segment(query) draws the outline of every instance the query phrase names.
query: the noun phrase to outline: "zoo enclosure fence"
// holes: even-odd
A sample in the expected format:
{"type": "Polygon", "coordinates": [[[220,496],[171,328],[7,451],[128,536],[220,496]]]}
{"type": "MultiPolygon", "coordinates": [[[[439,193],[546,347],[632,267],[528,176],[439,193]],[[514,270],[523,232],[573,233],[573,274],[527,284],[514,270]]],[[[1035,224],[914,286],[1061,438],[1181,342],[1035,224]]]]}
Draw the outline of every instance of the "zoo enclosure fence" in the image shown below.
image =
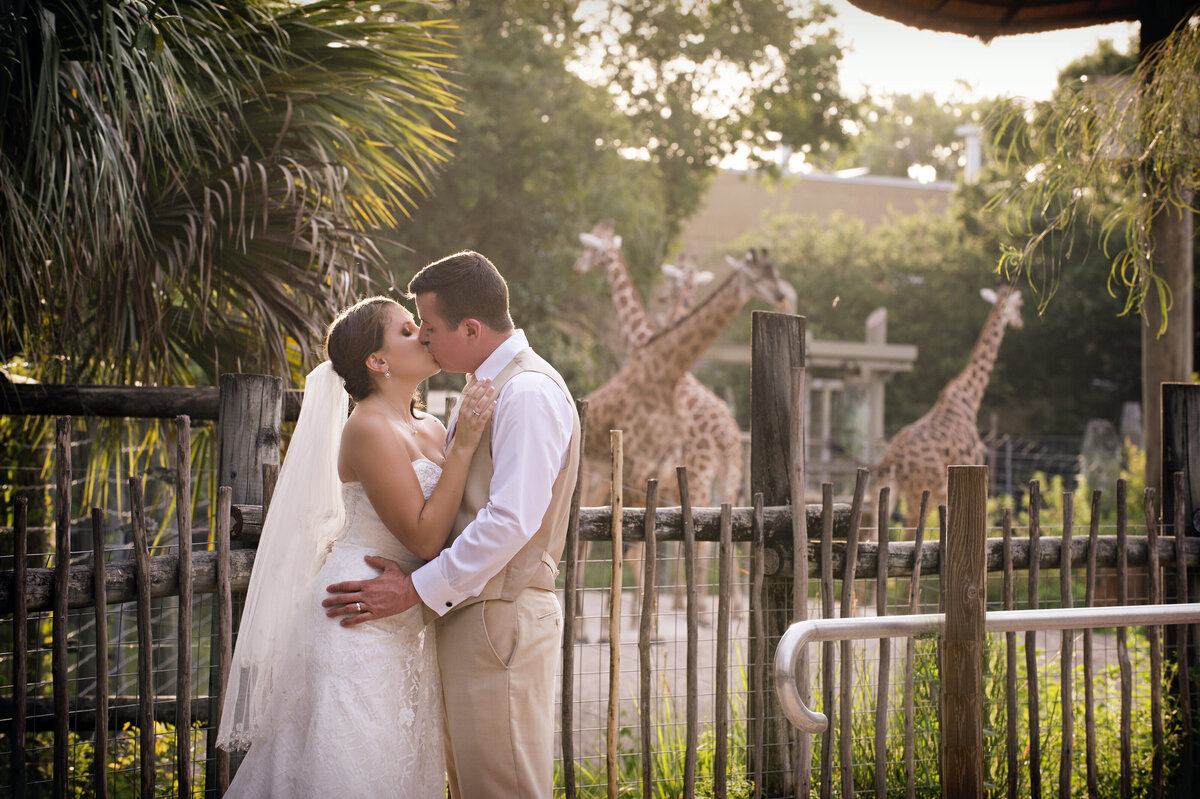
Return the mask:
{"type": "MultiPolygon", "coordinates": [[[[880,573],[897,580],[911,573],[910,595],[915,592],[920,603],[921,570],[937,572],[940,561],[940,542],[897,542],[881,546],[859,540],[857,516],[861,511],[861,495],[865,493],[865,473],[860,476],[864,489],[856,492],[856,502],[849,507],[833,505],[831,496],[819,506],[806,508],[804,523],[797,525],[786,503],[765,504],[765,499],[758,499],[752,508],[693,509],[686,501],[680,508],[652,510],[650,501],[645,509],[609,508],[580,510],[573,540],[599,540],[616,535],[628,539],[652,537],[668,541],[682,540],[685,560],[692,559],[685,582],[688,592],[688,657],[685,722],[685,745],[682,795],[692,795],[699,775],[699,693],[692,681],[698,679],[698,670],[693,667],[693,651],[698,650],[698,636],[693,633],[700,600],[692,601],[701,581],[697,574],[696,542],[726,542],[719,572],[718,607],[716,644],[719,663],[723,661],[726,668],[717,668],[714,685],[729,666],[730,647],[739,644],[730,637],[730,608],[733,560],[728,556],[734,545],[750,551],[751,606],[749,623],[752,633],[740,643],[745,646],[746,672],[745,708],[742,723],[746,743],[739,768],[751,776],[754,785],[766,795],[789,795],[803,791],[805,779],[792,779],[798,773],[795,766],[803,747],[798,747],[775,700],[771,676],[764,668],[774,643],[795,615],[795,607],[809,604],[791,602],[797,589],[792,577],[820,575],[823,615],[836,615],[838,611],[825,603],[826,580],[830,597],[834,580],[842,579],[842,596],[853,614],[858,597],[870,595],[870,579],[875,578],[877,587],[880,573]],[[791,566],[804,557],[809,568],[798,570],[791,566]],[[811,539],[807,546],[800,547],[801,531],[811,539]],[[881,570],[878,566],[881,551],[888,566],[881,570]],[[614,517],[622,519],[619,525],[612,524],[614,517]]],[[[141,765],[135,770],[143,790],[153,790],[156,779],[170,779],[180,795],[191,795],[190,783],[200,757],[192,757],[194,737],[202,737],[210,723],[209,698],[194,693],[195,698],[161,696],[145,675],[161,674],[161,664],[156,667],[153,633],[144,634],[144,619],[153,617],[155,601],[167,596],[185,594],[189,589],[197,595],[218,596],[220,627],[225,628],[224,614],[233,615],[232,593],[245,588],[253,551],[232,549],[228,553],[204,551],[190,552],[191,547],[180,547],[180,554],[149,556],[149,546],[139,545],[133,564],[105,563],[103,552],[89,564],[70,565],[66,559],[56,559],[54,569],[24,569],[24,558],[15,559],[13,573],[4,575],[0,592],[8,591],[8,597],[0,596],[0,611],[13,614],[14,637],[28,625],[15,623],[23,607],[54,628],[51,635],[53,704],[54,794],[88,792],[86,775],[71,776],[68,768],[58,769],[68,738],[68,721],[75,729],[87,732],[86,717],[103,721],[94,725],[92,735],[111,728],[120,730],[120,724],[132,714],[110,708],[107,714],[98,713],[97,708],[88,706],[87,696],[70,696],[69,681],[59,679],[69,661],[67,656],[69,635],[60,635],[60,608],[95,608],[97,587],[103,586],[106,595],[99,608],[111,603],[132,602],[138,607],[138,637],[151,645],[138,647],[138,691],[135,730],[139,744],[132,749],[141,765]],[[176,723],[188,717],[202,723],[197,732],[179,731],[154,733],[154,723],[176,723]],[[156,744],[161,750],[164,740],[177,742],[178,759],[164,763],[154,760],[156,744]],[[16,601],[16,593],[23,588],[31,589],[23,602],[16,601]],[[191,560],[189,579],[185,574],[184,560],[191,560]],[[97,581],[97,564],[103,566],[103,578],[97,581]],[[183,741],[189,742],[185,756],[183,741]]],[[[1147,564],[1151,551],[1160,554],[1165,565],[1171,566],[1174,549],[1164,550],[1162,542],[1148,549],[1145,537],[1127,536],[1124,546],[1099,539],[1088,547],[1085,558],[1094,553],[1100,567],[1115,567],[1124,552],[1128,564],[1139,566],[1142,562],[1139,552],[1145,553],[1147,564]]],[[[225,537],[219,528],[227,526],[231,540],[252,534],[256,513],[261,520],[261,505],[232,503],[232,495],[216,515],[217,543],[225,537]]],[[[731,720],[726,714],[724,723],[717,717],[711,766],[707,767],[713,795],[722,795],[730,786],[717,784],[732,776],[728,764],[721,768],[717,752],[729,738],[720,731],[731,720]]],[[[611,790],[614,770],[607,767],[610,759],[619,765],[626,760],[607,745],[608,730],[615,727],[617,734],[633,727],[630,719],[620,716],[618,702],[614,720],[606,720],[605,768],[596,770],[604,775],[611,790]]],[[[575,704],[568,699],[575,685],[564,678],[571,673],[565,666],[576,650],[571,636],[564,636],[563,729],[569,730],[576,726],[568,721],[575,704]]],[[[1033,575],[1042,563],[1052,569],[1054,539],[1047,536],[1031,547],[1040,556],[1024,562],[1033,575]]],[[[28,681],[28,674],[25,681],[14,679],[11,724],[17,726],[22,709],[37,706],[38,697],[18,696],[28,681]]],[[[575,757],[563,757],[561,790],[570,796],[590,789],[581,779],[571,786],[575,757]]],[[[857,765],[826,767],[820,758],[814,772],[822,780],[831,779],[835,771],[843,775],[848,771],[862,770],[857,765]]],[[[203,760],[206,767],[216,767],[203,784],[211,792],[221,783],[219,756],[203,760]]],[[[1175,556],[1176,569],[1196,562],[1195,540],[1183,542],[1182,557],[1175,556]]],[[[643,648],[654,649],[654,632],[643,633],[644,625],[640,625],[637,644],[640,662],[643,648]]],[[[727,684],[724,689],[714,688],[714,699],[720,699],[724,690],[724,701],[715,701],[712,716],[720,717],[720,708],[729,705],[727,684]]],[[[640,765],[644,785],[648,768],[652,785],[663,778],[643,756],[640,765]]],[[[1013,539],[1014,568],[1022,568],[1020,539],[1013,539]]],[[[641,566],[648,570],[654,564],[657,547],[647,546],[648,555],[641,566]]],[[[655,711],[644,703],[638,708],[638,726],[645,730],[644,715],[655,711]]],[[[231,638],[227,635],[212,647],[222,653],[231,645],[231,638]]],[[[838,698],[856,695],[851,685],[843,681],[838,698]]],[[[564,585],[564,598],[570,606],[573,582],[568,579],[564,585]]],[[[772,474],[791,475],[789,466],[776,464],[772,474]]],[[[1036,598],[1038,580],[1031,576],[1029,596],[1036,598]]],[[[141,514],[134,504],[131,514],[135,531],[141,514]]],[[[12,658],[14,675],[22,663],[28,665],[23,657],[12,658]]],[[[177,606],[180,617],[193,602],[179,602],[177,606]]],[[[15,762],[18,748],[15,735],[9,754],[15,762]]],[[[647,595],[654,597],[654,581],[647,581],[647,595]]],[[[1078,562],[1077,543],[1067,548],[1078,562]]],[[[56,551],[70,552],[69,540],[56,551]]],[[[645,671],[639,662],[639,689],[645,671]]],[[[256,429],[252,419],[240,429],[256,429]]],[[[56,503],[60,522],[64,519],[60,503],[56,503]]],[[[563,736],[564,755],[568,746],[569,736],[563,736]]],[[[1036,525],[1031,525],[1030,538],[1035,538],[1036,525]]],[[[14,783],[21,781],[14,770],[11,776],[14,783]]],[[[1184,587],[1192,579],[1184,571],[1184,587]]],[[[93,783],[98,796],[104,789],[93,783]]],[[[842,658],[842,669],[852,658],[842,658]]],[[[179,485],[187,485],[182,472],[179,485]]],[[[19,510],[13,528],[19,527],[19,510]]],[[[940,540],[947,540],[949,533],[943,532],[940,540]]],[[[190,680],[181,680],[179,685],[192,684],[190,680]]],[[[568,572],[572,567],[570,557],[566,565],[568,572]]],[[[180,651],[193,649],[189,646],[180,646],[180,651]]],[[[269,490],[262,490],[269,503],[269,490]]],[[[99,693],[92,700],[100,705],[99,693]]],[[[610,645],[608,651],[623,649],[610,645]]],[[[640,744],[645,745],[646,736],[641,736],[640,744]]],[[[131,480],[131,494],[137,492],[131,480]]],[[[613,546],[614,552],[620,553],[620,546],[613,546]]],[[[180,630],[189,629],[189,625],[180,625],[180,630]]],[[[620,675],[620,668],[609,671],[620,675]]],[[[568,621],[576,615],[568,612],[568,621]]],[[[994,559],[989,555],[989,569],[994,559]]],[[[615,591],[617,597],[627,592],[615,591]]],[[[270,479],[258,483],[269,485],[270,479]]],[[[880,675],[890,670],[877,670],[880,675]]],[[[824,672],[832,675],[832,667],[824,672]]]]}

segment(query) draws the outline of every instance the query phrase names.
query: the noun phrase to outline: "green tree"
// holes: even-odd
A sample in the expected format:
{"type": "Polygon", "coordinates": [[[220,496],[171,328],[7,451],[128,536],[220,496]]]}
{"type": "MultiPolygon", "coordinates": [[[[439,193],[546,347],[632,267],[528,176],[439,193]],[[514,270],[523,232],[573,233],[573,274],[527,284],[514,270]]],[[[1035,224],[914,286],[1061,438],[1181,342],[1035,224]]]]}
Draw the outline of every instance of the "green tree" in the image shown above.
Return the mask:
{"type": "Polygon", "coordinates": [[[918,95],[891,94],[880,97],[869,97],[863,101],[859,119],[843,146],[834,152],[826,163],[838,169],[865,168],[873,175],[908,177],[920,174],[922,179],[954,180],[961,171],[965,154],[964,136],[959,131],[960,126],[968,125],[980,127],[993,101],[966,102],[958,99],[940,100],[931,93],[918,95]]]}
{"type": "Polygon", "coordinates": [[[414,205],[449,152],[441,124],[456,107],[452,89],[443,76],[450,54],[447,22],[427,18],[422,4],[393,0],[292,4],[267,0],[167,0],[155,4],[108,0],[48,0],[5,4],[0,14],[0,214],[5,313],[0,338],[2,360],[26,359],[43,380],[212,382],[220,370],[282,371],[290,357],[310,351],[332,310],[362,290],[368,265],[381,259],[372,234],[414,205]]]}
{"type": "MultiPolygon", "coordinates": [[[[457,3],[454,10],[459,30],[455,81],[461,88],[463,116],[453,118],[453,158],[420,209],[396,226],[395,239],[404,244],[388,250],[387,266],[380,282],[401,286],[425,263],[460,249],[476,249],[491,258],[508,278],[514,318],[579,391],[613,367],[603,332],[608,328],[597,314],[611,307],[602,277],[575,275],[570,268],[580,251],[578,236],[601,219],[611,219],[624,239],[626,255],[640,280],[647,278],[666,248],[664,201],[648,165],[622,157],[617,150],[630,130],[603,90],[589,85],[568,69],[573,39],[570,10],[527,0],[457,3]]],[[[456,377],[434,378],[452,385],[456,377]]]]}
{"type": "Polygon", "coordinates": [[[721,161],[742,146],[759,166],[772,161],[776,144],[806,153],[841,141],[845,134],[843,122],[854,106],[841,93],[837,72],[843,50],[830,24],[833,9],[820,3],[802,5],[778,0],[747,0],[737,3],[678,3],[671,0],[633,0],[618,4],[595,5],[580,26],[589,38],[585,64],[599,71],[620,110],[630,119],[634,132],[624,147],[653,164],[662,180],[673,237],[679,222],[696,210],[711,175],[721,161]]]}
{"type": "Polygon", "coordinates": [[[1092,276],[1124,300],[1124,312],[1141,317],[1142,400],[1148,486],[1158,486],[1160,475],[1159,387],[1162,382],[1191,380],[1195,374],[1194,219],[1196,194],[1200,186],[1200,79],[1200,25],[1190,12],[1171,34],[1154,24],[1155,14],[1143,18],[1141,47],[1136,69],[1113,80],[1069,83],[1041,113],[1039,124],[1028,137],[1028,109],[1016,108],[1002,119],[1001,134],[1022,145],[1012,148],[1018,168],[991,207],[1004,210],[1020,242],[1004,251],[1001,268],[1044,286],[1043,305],[1052,297],[1061,272],[1070,265],[1070,251],[1060,244],[1075,242],[1074,229],[1098,229],[1098,244],[1107,259],[1107,269],[1092,276]]]}
{"type": "MultiPolygon", "coordinates": [[[[816,339],[862,341],[866,317],[879,306],[888,308],[888,341],[916,345],[919,355],[912,372],[895,374],[886,390],[885,424],[890,432],[914,420],[931,407],[942,387],[965,366],[989,308],[979,297],[979,289],[994,285],[995,253],[1004,231],[978,212],[987,195],[978,189],[959,193],[952,213],[896,216],[869,228],[860,220],[837,217],[830,219],[784,215],[771,218],[743,243],[767,246],[782,275],[796,286],[809,333],[816,339]]],[[[1025,329],[1006,334],[980,413],[981,423],[997,412],[1002,430],[1017,434],[1080,435],[1090,417],[1119,420],[1123,403],[1138,399],[1137,320],[1116,315],[1121,306],[1081,269],[1064,276],[1063,290],[1073,298],[1069,308],[1040,317],[1034,300],[1025,302],[1025,329]]],[[[738,393],[746,380],[729,367],[708,367],[701,376],[738,393]]],[[[1103,255],[1080,246],[1075,257],[1096,263],[1103,255]]],[[[748,396],[738,396],[735,406],[748,408],[748,396]]]]}

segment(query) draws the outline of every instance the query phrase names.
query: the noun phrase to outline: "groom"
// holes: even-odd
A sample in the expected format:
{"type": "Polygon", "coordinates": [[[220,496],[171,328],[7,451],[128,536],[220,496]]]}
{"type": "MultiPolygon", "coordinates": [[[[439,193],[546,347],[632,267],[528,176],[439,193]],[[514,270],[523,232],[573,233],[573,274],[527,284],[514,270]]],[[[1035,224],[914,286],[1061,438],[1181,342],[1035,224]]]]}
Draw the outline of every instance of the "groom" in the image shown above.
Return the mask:
{"type": "Polygon", "coordinates": [[[553,788],[554,680],[561,643],[561,610],[554,590],[579,463],[579,420],[571,394],[559,374],[530,348],[525,335],[510,321],[507,284],[492,263],[479,253],[464,251],[427,265],[408,284],[421,320],[419,336],[444,371],[469,373],[472,379],[492,379],[498,397],[486,447],[480,444],[469,468],[463,500],[446,549],[410,576],[386,558],[366,557],[369,564],[384,571],[377,579],[333,584],[323,605],[347,627],[367,619],[353,612],[356,601],[371,607],[371,619],[397,614],[419,603],[437,615],[437,644],[446,720],[448,778],[453,799],[488,797],[550,797],[553,788]]]}

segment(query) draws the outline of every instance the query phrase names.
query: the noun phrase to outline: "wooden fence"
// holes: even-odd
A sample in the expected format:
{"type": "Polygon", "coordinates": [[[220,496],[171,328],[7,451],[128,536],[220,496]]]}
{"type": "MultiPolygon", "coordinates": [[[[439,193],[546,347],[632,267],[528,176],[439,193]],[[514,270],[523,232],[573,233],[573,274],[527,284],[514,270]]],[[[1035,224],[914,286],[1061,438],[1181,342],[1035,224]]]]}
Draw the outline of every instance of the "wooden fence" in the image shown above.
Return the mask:
{"type": "MultiPolygon", "coordinates": [[[[914,541],[889,542],[884,519],[873,537],[859,530],[869,474],[861,469],[851,504],[835,504],[831,487],[798,518],[788,502],[804,486],[802,410],[792,399],[803,396],[803,319],[775,314],[754,314],[752,507],[692,508],[688,500],[687,474],[679,471],[681,507],[656,508],[657,485],[647,485],[646,508],[625,508],[618,491],[611,507],[574,509],[563,580],[565,618],[562,676],[562,730],[573,730],[577,550],[582,541],[613,540],[613,575],[620,575],[621,540],[644,540],[643,583],[650,598],[659,584],[656,541],[680,541],[684,552],[687,614],[686,746],[682,796],[694,796],[701,778],[711,779],[713,796],[726,796],[730,776],[747,776],[762,796],[833,795],[836,776],[843,796],[862,786],[853,769],[853,649],[843,643],[836,675],[834,647],[825,646],[819,673],[824,706],[838,721],[838,732],[814,742],[790,729],[780,709],[768,663],[785,628],[819,606],[821,617],[850,616],[860,598],[874,595],[876,614],[886,614],[889,580],[909,578],[908,611],[918,610],[920,586],[942,570],[942,545],[956,534],[944,515],[936,542],[918,525],[914,541]],[[696,543],[708,541],[720,545],[712,775],[698,775],[697,602],[696,543]],[[739,642],[731,636],[731,549],[737,541],[750,551],[750,634],[747,641],[746,774],[730,773],[728,658],[739,642]],[[841,579],[840,609],[833,590],[841,579]]],[[[260,388],[247,391],[231,377],[221,394],[222,438],[239,441],[237,460],[223,452],[214,550],[192,551],[187,495],[189,419],[176,420],[179,555],[149,555],[138,478],[129,481],[135,556],[133,564],[106,562],[101,517],[92,513],[94,550],[90,565],[73,565],[57,556],[51,569],[27,568],[23,529],[27,511],[19,501],[14,510],[14,570],[0,574],[0,615],[11,615],[14,633],[11,706],[0,713],[10,719],[11,795],[27,796],[24,749],[29,718],[42,715],[42,699],[27,693],[28,613],[52,612],[53,796],[75,794],[83,783],[94,796],[107,796],[107,733],[129,720],[138,728],[140,795],[155,794],[154,721],[175,724],[175,780],[179,796],[191,796],[195,754],[190,721],[215,727],[233,638],[235,594],[246,589],[253,560],[252,546],[277,468],[278,432],[285,395],[274,380],[255,378],[260,388]],[[136,602],[139,640],[138,697],[132,718],[109,706],[104,608],[118,602],[136,602]],[[153,600],[180,596],[177,695],[155,697],[150,622],[153,600]],[[71,696],[66,619],[72,608],[96,609],[98,674],[95,697],[71,696]],[[216,595],[215,674],[207,696],[190,696],[193,595],[216,595]],[[67,762],[70,729],[94,729],[93,776],[71,775],[67,762]]],[[[1145,536],[1129,535],[1124,511],[1119,509],[1116,536],[1101,536],[1094,511],[1086,540],[1064,519],[1062,536],[1042,536],[1039,503],[1032,503],[1027,537],[1014,537],[1012,521],[1006,517],[1001,538],[987,540],[987,571],[1004,574],[1003,606],[1014,606],[1018,571],[1027,573],[1028,605],[1038,606],[1041,569],[1059,569],[1061,597],[1073,603],[1071,568],[1086,567],[1086,604],[1091,605],[1099,569],[1116,569],[1119,604],[1127,603],[1130,569],[1149,568],[1150,600],[1186,601],[1200,558],[1200,540],[1186,536],[1196,504],[1196,436],[1164,433],[1177,447],[1182,476],[1168,487],[1168,525],[1147,512],[1145,536]]],[[[1036,639],[1025,636],[1029,751],[1024,763],[1015,748],[1018,698],[1015,634],[1005,637],[1006,775],[1012,797],[1024,773],[1032,797],[1041,795],[1040,709],[1036,639]]],[[[1184,678],[1195,639],[1185,628],[1169,630],[1165,649],[1155,628],[1149,628],[1151,690],[1159,690],[1164,659],[1176,660],[1174,695],[1184,736],[1178,753],[1184,763],[1196,762],[1191,730],[1192,685],[1184,678]]],[[[637,643],[641,790],[649,797],[658,775],[651,756],[652,602],[641,602],[637,643]]],[[[621,590],[616,590],[609,614],[610,681],[605,753],[608,796],[618,792],[619,677],[621,590]]],[[[879,642],[872,783],[881,797],[886,789],[887,718],[894,705],[890,645],[879,642]]],[[[56,552],[70,552],[70,422],[57,423],[56,552]]],[[[904,654],[905,788],[914,793],[914,642],[904,654]]],[[[207,792],[218,796],[229,780],[230,761],[208,744],[204,782],[207,792]]],[[[562,791],[571,798],[578,794],[572,735],[562,735],[562,791]]],[[[1121,652],[1122,725],[1128,725],[1126,693],[1134,675],[1121,652]]],[[[1160,694],[1154,694],[1154,740],[1161,743],[1165,716],[1160,694]]],[[[1089,782],[1095,755],[1091,723],[1085,719],[1089,782]]],[[[1178,418],[1192,420],[1199,406],[1190,390],[1178,418]]],[[[1154,786],[1165,785],[1160,746],[1155,745],[1154,786]]],[[[1131,756],[1121,750],[1122,787],[1132,778],[1131,756]]],[[[1091,633],[1084,633],[1083,670],[1091,668],[1091,633]]],[[[1064,634],[1059,651],[1072,653],[1073,641],[1064,634]]],[[[1060,761],[1074,756],[1065,736],[1060,761]]],[[[1062,724],[1074,725],[1064,698],[1062,724]]],[[[1124,491],[1118,488],[1118,509],[1125,508],[1124,491]]]]}

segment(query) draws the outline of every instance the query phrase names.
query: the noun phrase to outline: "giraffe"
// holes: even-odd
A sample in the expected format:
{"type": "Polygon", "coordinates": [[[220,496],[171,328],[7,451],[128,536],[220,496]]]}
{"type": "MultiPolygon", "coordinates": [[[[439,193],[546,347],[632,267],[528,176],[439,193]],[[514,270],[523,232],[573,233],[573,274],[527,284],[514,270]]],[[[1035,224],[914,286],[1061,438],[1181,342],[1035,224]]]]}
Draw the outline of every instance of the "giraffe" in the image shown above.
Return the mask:
{"type": "MultiPolygon", "coordinates": [[[[890,489],[892,507],[902,498],[904,502],[907,526],[915,525],[922,489],[931,490],[930,509],[946,501],[946,468],[950,465],[976,465],[985,463],[986,449],[978,433],[977,414],[1007,326],[1022,329],[1021,294],[1007,285],[997,290],[983,289],[980,294],[992,306],[966,367],[942,389],[933,407],[922,417],[900,430],[889,443],[875,471],[890,489]]],[[[885,514],[891,509],[879,509],[885,514]]]]}
{"type": "MultiPolygon", "coordinates": [[[[687,427],[684,437],[683,463],[687,468],[694,499],[705,505],[713,498],[714,483],[717,503],[735,502],[741,482],[744,457],[740,427],[723,401],[688,371],[677,383],[674,396],[676,411],[686,419],[687,427]]],[[[633,283],[621,250],[621,240],[609,223],[601,222],[589,233],[579,234],[584,250],[573,268],[580,275],[603,267],[609,283],[623,347],[627,353],[643,345],[657,332],[633,283]]],[[[664,264],[663,271],[684,281],[686,291],[679,291],[670,322],[677,321],[689,311],[694,301],[695,287],[712,279],[712,272],[697,273],[690,259],[682,269],[664,264]]],[[[596,474],[586,473],[581,502],[587,507],[608,502],[608,469],[596,474]]],[[[676,474],[671,471],[657,475],[662,505],[678,502],[676,474]]],[[[635,587],[640,591],[641,572],[637,567],[642,550],[640,544],[627,548],[626,556],[633,564],[635,587]]],[[[677,576],[676,605],[682,601],[682,582],[677,576]]],[[[640,492],[643,484],[630,484],[632,490],[640,492]]],[[[585,543],[584,562],[590,548],[585,543]]],[[[603,457],[609,458],[607,443],[603,457]]]]}
{"type": "MultiPolygon", "coordinates": [[[[716,502],[735,502],[741,482],[743,459],[740,428],[725,403],[688,371],[684,374],[675,387],[676,410],[687,420],[683,460],[695,498],[706,505],[713,497],[714,483],[716,502]]],[[[589,233],[579,234],[585,250],[573,267],[580,275],[603,267],[608,280],[624,350],[629,353],[648,342],[658,331],[646,310],[632,281],[621,251],[621,237],[615,235],[611,224],[601,222],[589,233]]],[[[687,292],[679,291],[669,323],[677,321],[689,311],[694,299],[694,288],[712,279],[712,272],[697,273],[708,276],[693,280],[697,274],[693,264],[680,269],[664,264],[663,271],[669,275],[676,274],[687,282],[687,292]]],[[[608,469],[586,481],[582,499],[584,505],[602,505],[607,499],[608,469]]],[[[676,497],[674,468],[658,476],[661,496],[665,499],[676,497]]],[[[639,492],[643,485],[630,483],[630,487],[639,492]]]]}
{"type": "Polygon", "coordinates": [[[680,265],[663,264],[661,270],[668,280],[659,290],[658,299],[668,304],[664,326],[674,323],[691,311],[694,306],[698,288],[710,282],[716,276],[710,271],[697,269],[694,260],[689,256],[685,255],[680,258],[680,265]]]}
{"type": "Polygon", "coordinates": [[[727,259],[734,272],[687,316],[651,337],[646,343],[634,350],[615,375],[588,395],[589,421],[583,455],[597,475],[606,473],[608,457],[608,429],[624,429],[625,476],[630,485],[639,486],[680,461],[680,445],[690,420],[675,407],[675,387],[750,296],[759,295],[779,308],[794,309],[796,291],[779,276],[764,250],[751,250],[742,260],[727,259]]]}
{"type": "Polygon", "coordinates": [[[688,315],[655,335],[633,351],[615,375],[587,396],[589,406],[587,430],[582,453],[585,474],[607,475],[609,459],[609,429],[623,429],[623,472],[627,485],[644,486],[649,479],[673,472],[674,466],[682,462],[684,454],[682,446],[691,418],[675,404],[676,386],[750,296],[758,295],[778,307],[793,310],[796,297],[794,289],[779,277],[765,251],[751,250],[743,260],[729,259],[733,273],[688,315]]]}

